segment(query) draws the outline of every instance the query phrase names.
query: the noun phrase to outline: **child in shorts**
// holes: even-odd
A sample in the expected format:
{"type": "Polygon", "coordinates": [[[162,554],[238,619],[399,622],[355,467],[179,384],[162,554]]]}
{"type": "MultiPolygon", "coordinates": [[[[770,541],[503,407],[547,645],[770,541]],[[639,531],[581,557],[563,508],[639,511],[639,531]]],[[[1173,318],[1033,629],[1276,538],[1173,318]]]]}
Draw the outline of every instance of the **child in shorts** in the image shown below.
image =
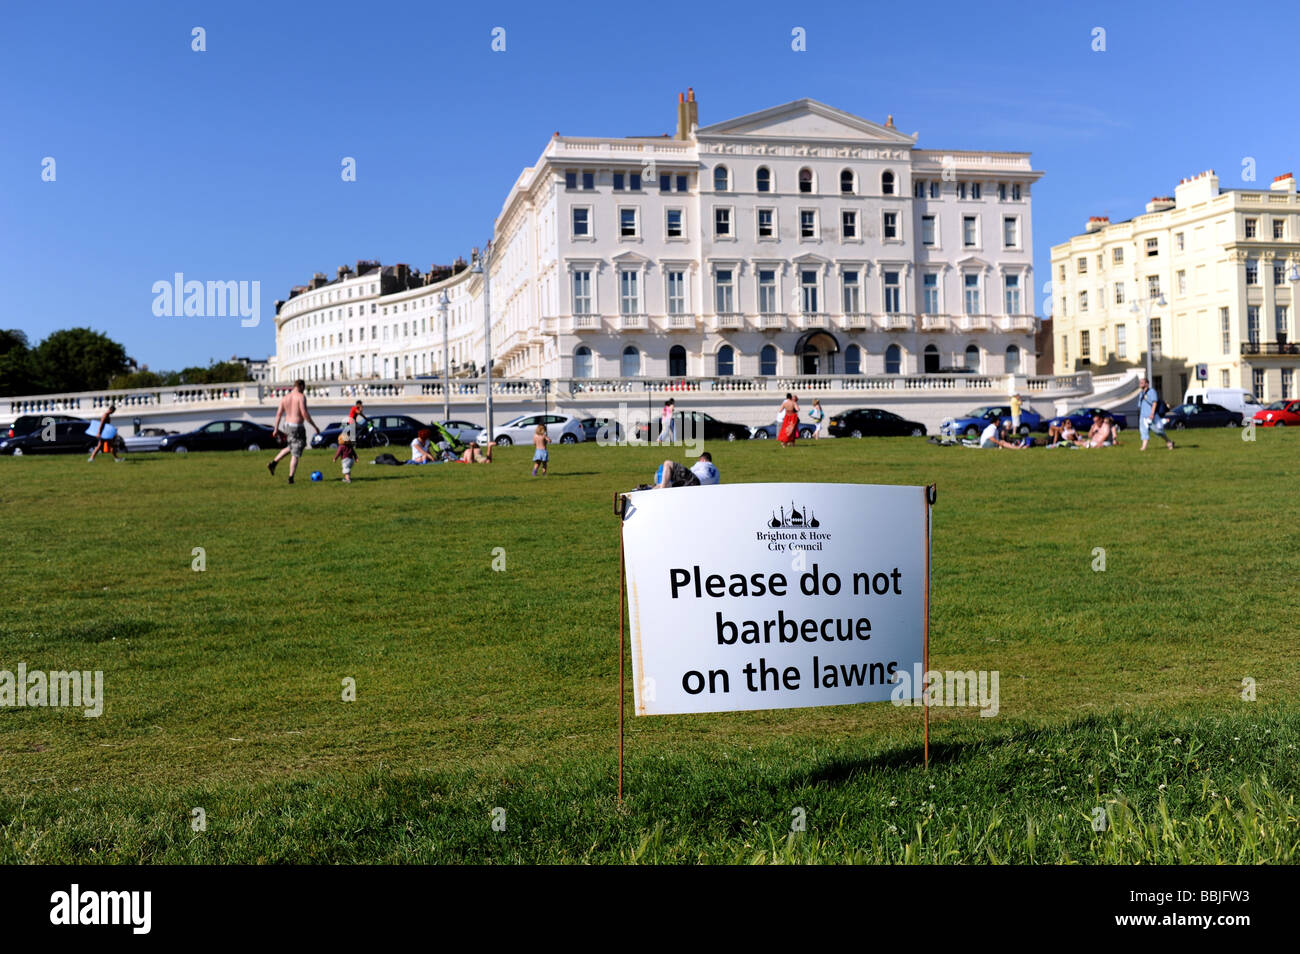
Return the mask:
{"type": "Polygon", "coordinates": [[[338,447],[334,456],[333,460],[337,461],[341,459],[341,464],[344,482],[350,483],[353,464],[358,458],[353,444],[350,435],[345,431],[339,434],[338,447]]]}
{"type": "Polygon", "coordinates": [[[534,451],[532,475],[537,476],[540,467],[542,477],[546,475],[549,458],[547,447],[550,441],[544,424],[538,424],[533,439],[534,451]]]}

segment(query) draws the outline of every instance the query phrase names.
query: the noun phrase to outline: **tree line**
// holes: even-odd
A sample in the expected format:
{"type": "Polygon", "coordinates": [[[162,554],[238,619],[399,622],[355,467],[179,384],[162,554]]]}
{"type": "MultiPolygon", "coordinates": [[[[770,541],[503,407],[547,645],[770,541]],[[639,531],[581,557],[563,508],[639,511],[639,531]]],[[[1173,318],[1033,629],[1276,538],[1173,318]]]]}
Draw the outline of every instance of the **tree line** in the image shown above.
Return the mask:
{"type": "Polygon", "coordinates": [[[87,328],[71,328],[54,332],[32,347],[26,335],[18,329],[0,329],[0,396],[89,391],[111,389],[130,389],[252,380],[243,363],[226,361],[185,368],[179,371],[152,371],[131,359],[123,346],[105,335],[87,328]]]}

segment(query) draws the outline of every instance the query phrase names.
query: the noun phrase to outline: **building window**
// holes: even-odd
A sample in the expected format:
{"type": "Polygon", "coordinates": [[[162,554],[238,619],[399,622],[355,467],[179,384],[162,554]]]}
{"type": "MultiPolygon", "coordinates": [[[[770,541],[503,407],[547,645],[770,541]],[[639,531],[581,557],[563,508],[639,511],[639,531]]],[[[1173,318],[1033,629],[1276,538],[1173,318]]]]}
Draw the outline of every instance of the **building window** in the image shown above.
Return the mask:
{"type": "Polygon", "coordinates": [[[801,300],[802,310],[805,314],[814,314],[819,312],[818,291],[818,271],[813,269],[805,269],[800,271],[801,300]]]}
{"type": "Polygon", "coordinates": [[[1003,221],[1004,243],[1004,248],[1015,248],[1019,246],[1018,223],[1017,217],[1004,217],[1003,221]]]}
{"type": "Polygon", "coordinates": [[[1021,198],[1021,185],[1015,182],[1012,186],[1012,199],[1018,202],[1021,198]]]}
{"type": "Polygon", "coordinates": [[[885,354],[885,372],[888,374],[899,374],[901,370],[901,349],[897,344],[892,344],[887,347],[885,354]]]}
{"type": "Polygon", "coordinates": [[[1069,362],[1069,349],[1068,345],[1069,339],[1069,335],[1061,334],[1062,362],[1068,366],[1069,362]]]}
{"type": "Polygon", "coordinates": [[[1288,338],[1288,331],[1289,327],[1288,316],[1288,307],[1284,305],[1275,305],[1275,340],[1280,343],[1285,343],[1288,338]]]}
{"type": "Polygon", "coordinates": [[[1082,275],[1087,274],[1088,270],[1088,264],[1086,256],[1079,256],[1077,260],[1077,274],[1082,275]]]}
{"type": "Polygon", "coordinates": [[[774,314],[778,312],[777,305],[778,301],[775,270],[769,269],[759,269],[758,276],[759,310],[761,314],[774,314]]]}
{"type": "Polygon", "coordinates": [[[847,240],[857,238],[857,211],[846,210],[842,212],[842,237],[847,240]]]}
{"type": "Polygon", "coordinates": [[[1183,232],[1177,232],[1175,236],[1176,251],[1181,252],[1185,250],[1185,237],[1183,232]]]}
{"type": "Polygon", "coordinates": [[[721,314],[729,314],[735,312],[733,273],[730,269],[716,271],[715,277],[715,297],[716,313],[721,314]]]}
{"type": "Polygon", "coordinates": [[[1091,352],[1090,343],[1090,332],[1086,330],[1080,331],[1080,360],[1083,365],[1089,365],[1091,352]]]}
{"type": "Polygon", "coordinates": [[[1161,295],[1159,275],[1147,275],[1147,294],[1149,299],[1158,299],[1161,295]]]}
{"type": "Polygon", "coordinates": [[[1277,218],[1272,219],[1272,235],[1275,240],[1281,240],[1285,238],[1285,220],[1277,218]]]}
{"type": "Polygon", "coordinates": [[[687,358],[686,349],[680,345],[675,345],[670,348],[669,354],[668,369],[669,375],[675,377],[684,377],[687,373],[687,358]]]}
{"type": "Polygon", "coordinates": [[[632,270],[621,270],[620,275],[620,313],[624,315],[634,315],[640,313],[639,289],[639,272],[632,270]]]}
{"type": "Polygon", "coordinates": [[[1260,310],[1258,306],[1248,306],[1247,311],[1248,316],[1247,323],[1247,334],[1249,346],[1253,351],[1258,349],[1260,338],[1260,310]]]}
{"type": "Polygon", "coordinates": [[[861,313],[859,275],[858,270],[845,270],[842,274],[842,303],[843,313],[847,315],[861,313]]]}
{"type": "Polygon", "coordinates": [[[582,174],[582,186],[583,190],[590,191],[594,190],[595,186],[595,174],[591,171],[584,171],[582,174]]]}
{"type": "Polygon", "coordinates": [[[666,234],[668,238],[679,238],[683,237],[683,214],[681,209],[666,209],[666,234]]]}
{"type": "Polygon", "coordinates": [[[861,374],[861,350],[857,344],[850,344],[845,351],[845,374],[861,374]]]}
{"type": "Polygon", "coordinates": [[[756,191],[763,193],[771,191],[771,171],[766,167],[759,167],[756,173],[756,191]]]}
{"type": "Polygon", "coordinates": [[[682,174],[676,175],[676,188],[678,192],[684,192],[688,191],[688,175],[682,174]]]}
{"type": "Polygon", "coordinates": [[[731,208],[715,208],[714,214],[715,218],[715,237],[730,237],[732,234],[731,215],[731,208]]]}
{"type": "Polygon", "coordinates": [[[883,195],[891,195],[895,194],[895,174],[891,171],[884,171],[881,177],[881,190],[883,195]]]}
{"type": "Polygon", "coordinates": [[[585,237],[590,235],[590,209],[585,207],[576,207],[572,209],[573,223],[573,236],[577,237],[581,236],[585,237]]]}
{"type": "Polygon", "coordinates": [[[921,220],[922,228],[922,245],[932,247],[935,245],[935,226],[936,220],[934,215],[924,215],[921,220]]]}
{"type": "Polygon", "coordinates": [[[1015,345],[1009,345],[1005,351],[1005,362],[1004,371],[1008,374],[1018,374],[1020,371],[1021,359],[1021,351],[1019,347],[1015,345]]]}
{"type": "Polygon", "coordinates": [[[1220,383],[1222,387],[1230,387],[1230,373],[1228,369],[1221,369],[1220,374],[1220,383]]]}
{"type": "Polygon", "coordinates": [[[889,211],[883,212],[883,222],[882,235],[884,239],[898,239],[898,225],[897,227],[898,216],[897,212],[889,211]]]}
{"type": "Polygon", "coordinates": [[[938,199],[941,195],[941,183],[937,180],[932,180],[929,184],[929,195],[931,199],[938,199]]]}
{"type": "Polygon", "coordinates": [[[914,180],[914,198],[925,198],[926,185],[925,180],[914,180]]]}
{"type": "Polygon", "coordinates": [[[685,314],[685,272],[681,270],[669,270],[666,275],[667,287],[667,296],[668,314],[673,315],[685,314]]]}
{"type": "Polygon", "coordinates": [[[1021,315],[1021,293],[1019,275],[1009,274],[1004,277],[1005,299],[1005,314],[1010,315],[1021,315]]]}
{"type": "Polygon", "coordinates": [[[982,313],[980,302],[979,275],[967,273],[963,277],[964,303],[965,315],[977,315],[982,313]]]}
{"type": "Polygon", "coordinates": [[[971,182],[971,199],[982,199],[982,184],[979,182],[971,182]]]}
{"type": "Polygon", "coordinates": [[[975,247],[977,244],[977,217],[973,216],[963,216],[963,245],[966,247],[975,247]]]}
{"type": "Polygon", "coordinates": [[[956,194],[958,199],[966,200],[967,194],[967,184],[963,181],[958,181],[956,185],[956,194]]]}
{"type": "Polygon", "coordinates": [[[842,194],[851,194],[855,192],[855,179],[853,171],[845,168],[840,175],[840,189],[842,194]]]}
{"type": "Polygon", "coordinates": [[[623,191],[625,188],[625,175],[621,172],[614,172],[612,176],[612,186],[614,191],[623,191]]]}
{"type": "Polygon", "coordinates": [[[667,193],[671,192],[672,181],[672,177],[670,173],[664,173],[659,176],[659,191],[662,193],[667,193]]]}
{"type": "Polygon", "coordinates": [[[717,351],[717,376],[732,376],[734,373],[734,350],[732,346],[728,345],[724,345],[717,351]]]}
{"type": "Polygon", "coordinates": [[[800,210],[800,232],[801,238],[810,239],[817,237],[816,210],[800,210]]]}
{"type": "Polygon", "coordinates": [[[622,351],[620,372],[622,377],[631,377],[638,376],[641,372],[641,358],[638,349],[634,346],[629,345],[622,351]]]}
{"type": "Polygon", "coordinates": [[[1115,354],[1118,359],[1127,359],[1126,325],[1120,324],[1115,326],[1116,341],[1115,354]]]}
{"type": "Polygon", "coordinates": [[[1115,304],[1119,305],[1125,302],[1125,284],[1121,281],[1115,283],[1114,292],[1114,296],[1115,304]]]}
{"type": "Polygon", "coordinates": [[[774,345],[768,344],[761,349],[760,356],[760,375],[775,375],[777,372],[777,353],[774,345]]]}
{"type": "Polygon", "coordinates": [[[1000,201],[1005,201],[1007,198],[1007,184],[1000,182],[997,185],[997,196],[1000,201]]]}
{"type": "Polygon", "coordinates": [[[1284,284],[1285,278],[1285,265],[1282,263],[1274,262],[1272,267],[1273,279],[1273,285],[1278,286],[1284,284]]]}
{"type": "Polygon", "coordinates": [[[770,238],[774,236],[774,210],[770,209],[757,209],[757,233],[759,238],[770,238]]]}
{"type": "Polygon", "coordinates": [[[1245,238],[1249,239],[1257,237],[1258,225],[1258,220],[1255,218],[1247,218],[1244,220],[1245,234],[1245,238]]]}
{"type": "Polygon", "coordinates": [[[938,273],[930,272],[923,275],[923,312],[928,315],[939,315],[939,298],[938,273]]]}
{"type": "Polygon", "coordinates": [[[813,193],[813,175],[811,170],[807,167],[800,169],[798,176],[798,185],[800,193],[809,194],[813,193]]]}
{"type": "Polygon", "coordinates": [[[573,360],[573,376],[576,378],[587,378],[592,376],[592,354],[591,350],[588,346],[582,345],[575,349],[573,360]]]}
{"type": "Polygon", "coordinates": [[[727,192],[729,189],[729,173],[727,167],[722,164],[714,168],[714,192],[727,192]]]}
{"type": "Polygon", "coordinates": [[[1149,320],[1149,345],[1153,361],[1162,357],[1162,337],[1161,318],[1154,317],[1149,320]]]}
{"type": "Polygon", "coordinates": [[[1113,264],[1122,264],[1124,260],[1124,249],[1121,247],[1115,247],[1112,251],[1112,260],[1113,264]]]}
{"type": "Polygon", "coordinates": [[[591,272],[583,270],[573,272],[573,315],[588,315],[593,313],[591,293],[591,272]]]}
{"type": "Polygon", "coordinates": [[[884,309],[887,314],[901,314],[901,292],[898,271],[884,271],[883,276],[883,291],[884,309]]]}
{"type": "Polygon", "coordinates": [[[1079,303],[1079,309],[1081,313],[1088,311],[1088,292],[1084,290],[1078,293],[1079,303]]]}
{"type": "Polygon", "coordinates": [[[631,191],[642,191],[642,181],[641,174],[637,172],[629,173],[629,185],[631,191]]]}
{"type": "Polygon", "coordinates": [[[1253,260],[1247,260],[1245,267],[1245,284],[1249,286],[1259,285],[1258,262],[1253,260]]]}
{"type": "Polygon", "coordinates": [[[1058,282],[1064,283],[1066,279],[1066,267],[1065,263],[1061,263],[1058,268],[1058,282]]]}
{"type": "Polygon", "coordinates": [[[1158,238],[1153,237],[1145,239],[1145,246],[1147,257],[1154,257],[1158,255],[1158,238]]]}
{"type": "Polygon", "coordinates": [[[1187,294],[1187,279],[1185,270],[1178,270],[1176,273],[1176,291],[1179,296],[1183,296],[1187,294]]]}
{"type": "Polygon", "coordinates": [[[575,171],[565,171],[565,185],[567,190],[573,190],[577,188],[578,182],[578,173],[575,171]]]}
{"type": "Polygon", "coordinates": [[[979,349],[976,345],[972,344],[965,349],[965,368],[969,371],[978,373],[980,366],[980,354],[979,349]]]}
{"type": "Polygon", "coordinates": [[[636,237],[638,234],[637,208],[622,208],[619,210],[620,222],[620,237],[636,237]]]}
{"type": "Polygon", "coordinates": [[[1294,396],[1294,369],[1290,368],[1285,368],[1281,370],[1281,399],[1292,399],[1294,396]]]}
{"type": "Polygon", "coordinates": [[[1222,353],[1226,355],[1230,354],[1231,348],[1231,329],[1229,307],[1220,307],[1219,312],[1220,317],[1222,353]]]}
{"type": "Polygon", "coordinates": [[[1265,381],[1265,372],[1261,369],[1253,369],[1252,374],[1252,390],[1254,395],[1257,400],[1262,402],[1265,398],[1265,393],[1264,389],[1265,381]]]}

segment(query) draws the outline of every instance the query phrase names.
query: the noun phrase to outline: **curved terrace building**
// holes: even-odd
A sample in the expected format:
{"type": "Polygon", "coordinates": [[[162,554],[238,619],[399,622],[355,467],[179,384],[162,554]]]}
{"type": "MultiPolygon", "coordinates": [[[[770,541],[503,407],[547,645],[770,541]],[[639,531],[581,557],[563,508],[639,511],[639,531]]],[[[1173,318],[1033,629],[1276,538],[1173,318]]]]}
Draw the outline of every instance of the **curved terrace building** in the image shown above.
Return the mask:
{"type": "MultiPolygon", "coordinates": [[[[877,375],[967,370],[987,375],[1035,372],[1031,190],[1041,173],[1032,169],[1028,153],[917,149],[915,136],[806,99],[699,128],[694,93],[679,96],[676,135],[657,138],[553,137],[535,164],[520,173],[494,225],[489,261],[493,371],[501,376],[562,378],[877,375]]],[[[293,289],[287,302],[277,303],[276,379],[393,379],[482,371],[485,277],[462,263],[421,272],[363,261],[293,289]],[[447,295],[448,352],[444,355],[440,297],[447,295]]]]}

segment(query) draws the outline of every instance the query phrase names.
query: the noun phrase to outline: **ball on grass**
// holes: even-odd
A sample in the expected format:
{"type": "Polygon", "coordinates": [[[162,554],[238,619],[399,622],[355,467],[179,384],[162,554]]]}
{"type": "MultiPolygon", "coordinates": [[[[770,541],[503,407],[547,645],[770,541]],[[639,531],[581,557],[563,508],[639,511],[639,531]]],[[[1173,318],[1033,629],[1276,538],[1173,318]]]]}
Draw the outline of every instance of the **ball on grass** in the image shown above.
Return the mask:
{"type": "Polygon", "coordinates": [[[310,479],[315,482],[323,481],[323,475],[321,471],[317,470],[312,472],[310,476],[310,479]]]}

